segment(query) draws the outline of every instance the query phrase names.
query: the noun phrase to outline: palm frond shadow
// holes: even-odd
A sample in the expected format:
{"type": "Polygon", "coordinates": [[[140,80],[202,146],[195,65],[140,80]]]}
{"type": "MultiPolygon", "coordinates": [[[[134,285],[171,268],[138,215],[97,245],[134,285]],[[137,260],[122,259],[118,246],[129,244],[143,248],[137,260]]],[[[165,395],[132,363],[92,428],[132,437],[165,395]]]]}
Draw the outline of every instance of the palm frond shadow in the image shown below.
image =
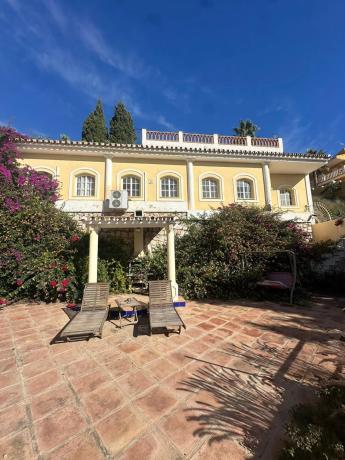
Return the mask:
{"type": "Polygon", "coordinates": [[[298,341],[294,347],[283,351],[260,342],[255,349],[245,346],[230,345],[224,350],[218,353],[228,355],[230,360],[227,366],[192,358],[200,363],[201,367],[189,378],[180,383],[179,389],[196,394],[191,405],[186,410],[186,420],[198,423],[198,427],[193,434],[198,437],[207,437],[209,444],[235,438],[239,438],[242,444],[259,458],[260,453],[270,441],[276,421],[282,418],[282,413],[288,413],[290,408],[296,401],[296,394],[303,398],[310,397],[311,391],[321,381],[331,377],[332,373],[328,370],[312,364],[307,359],[298,356],[304,346],[304,341],[298,341]]]}

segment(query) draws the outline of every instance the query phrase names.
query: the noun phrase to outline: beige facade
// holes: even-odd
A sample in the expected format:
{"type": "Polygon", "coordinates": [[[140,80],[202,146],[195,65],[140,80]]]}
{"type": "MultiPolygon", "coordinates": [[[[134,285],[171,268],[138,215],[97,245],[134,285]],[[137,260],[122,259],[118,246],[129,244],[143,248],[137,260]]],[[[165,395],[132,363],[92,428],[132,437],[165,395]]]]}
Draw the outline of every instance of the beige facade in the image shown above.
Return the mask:
{"type": "Polygon", "coordinates": [[[313,218],[313,205],[308,175],[326,163],[321,157],[283,153],[283,139],[247,138],[213,135],[196,135],[188,133],[162,133],[143,130],[143,142],[139,145],[125,145],[27,139],[19,144],[24,163],[60,182],[60,196],[57,205],[67,212],[74,213],[90,232],[90,254],[89,281],[97,280],[98,235],[101,230],[130,230],[133,235],[133,256],[140,256],[151,248],[150,235],[159,235],[161,228],[167,240],[168,260],[168,273],[177,299],[178,289],[175,277],[174,229],[180,217],[206,212],[211,212],[221,206],[233,203],[258,206],[283,211],[283,218],[294,219],[302,223],[311,222],[313,218]],[[113,192],[127,190],[129,200],[121,210],[110,209],[109,205],[113,192]]]}

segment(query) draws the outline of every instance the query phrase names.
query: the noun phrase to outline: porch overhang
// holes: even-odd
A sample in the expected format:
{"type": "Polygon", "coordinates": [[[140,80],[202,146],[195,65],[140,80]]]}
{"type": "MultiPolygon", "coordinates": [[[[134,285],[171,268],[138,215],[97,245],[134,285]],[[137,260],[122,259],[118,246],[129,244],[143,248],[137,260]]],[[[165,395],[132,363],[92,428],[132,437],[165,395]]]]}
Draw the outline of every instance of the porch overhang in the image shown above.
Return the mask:
{"type": "Polygon", "coordinates": [[[141,217],[127,216],[108,216],[102,215],[96,216],[81,216],[79,221],[88,228],[136,228],[159,228],[176,225],[180,219],[176,216],[155,216],[149,215],[141,217]]]}

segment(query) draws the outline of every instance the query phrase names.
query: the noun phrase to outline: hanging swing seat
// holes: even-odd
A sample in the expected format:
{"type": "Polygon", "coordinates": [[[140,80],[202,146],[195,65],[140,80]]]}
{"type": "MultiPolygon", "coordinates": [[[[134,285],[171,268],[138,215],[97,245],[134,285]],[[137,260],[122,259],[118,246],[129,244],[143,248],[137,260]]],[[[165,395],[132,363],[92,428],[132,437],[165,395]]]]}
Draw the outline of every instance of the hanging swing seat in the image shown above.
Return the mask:
{"type": "Polygon", "coordinates": [[[270,272],[265,275],[265,279],[257,283],[258,286],[268,287],[276,289],[291,289],[294,284],[294,278],[292,272],[270,272]]]}

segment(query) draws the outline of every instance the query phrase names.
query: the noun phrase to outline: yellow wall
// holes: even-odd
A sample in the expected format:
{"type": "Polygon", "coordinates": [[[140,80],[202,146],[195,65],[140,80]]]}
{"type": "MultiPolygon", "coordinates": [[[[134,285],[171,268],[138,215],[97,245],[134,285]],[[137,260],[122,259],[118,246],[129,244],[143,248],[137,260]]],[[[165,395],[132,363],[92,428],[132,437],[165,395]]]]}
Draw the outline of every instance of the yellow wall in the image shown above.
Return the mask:
{"type": "Polygon", "coordinates": [[[125,170],[136,170],[144,173],[146,194],[146,201],[157,201],[157,176],[162,175],[168,175],[171,173],[177,173],[178,177],[182,179],[180,199],[187,200],[187,186],[186,163],[182,161],[167,161],[165,162],[157,160],[147,159],[135,159],[131,162],[126,159],[113,159],[112,189],[116,189],[121,187],[121,182],[120,178],[125,170]]]}
{"type": "Polygon", "coordinates": [[[255,199],[251,202],[255,204],[264,206],[265,202],[264,187],[262,169],[261,165],[257,165],[237,163],[229,164],[230,163],[209,162],[194,162],[194,186],[195,208],[199,210],[207,210],[218,207],[223,203],[227,204],[235,202],[235,191],[234,178],[239,175],[247,175],[251,178],[255,178],[257,186],[257,191],[255,199]],[[200,186],[201,178],[207,176],[207,173],[216,175],[222,179],[223,187],[223,191],[222,196],[223,200],[208,201],[202,200],[200,186]]]}
{"type": "Polygon", "coordinates": [[[83,158],[79,156],[60,155],[55,157],[52,155],[43,156],[39,154],[34,155],[26,155],[22,162],[36,169],[42,167],[46,167],[52,169],[57,175],[60,185],[60,194],[62,199],[72,199],[75,194],[73,189],[70,185],[71,180],[71,176],[74,171],[90,168],[98,173],[98,184],[96,184],[96,196],[84,198],[78,197],[78,199],[97,200],[104,200],[104,185],[105,165],[104,158],[96,157],[89,157],[83,158]]]}
{"type": "MultiPolygon", "coordinates": [[[[227,204],[235,201],[235,190],[234,179],[239,175],[248,175],[256,180],[256,195],[253,204],[264,206],[265,198],[262,168],[261,164],[239,163],[203,162],[195,161],[193,166],[194,174],[194,186],[195,210],[207,210],[218,207],[223,203],[227,204]],[[206,173],[213,174],[221,178],[222,188],[222,199],[214,201],[208,200],[202,200],[200,188],[201,177],[206,173]]],[[[88,197],[83,198],[79,197],[76,199],[85,200],[104,200],[105,159],[101,157],[89,157],[58,155],[30,154],[26,153],[23,162],[35,168],[47,167],[55,172],[61,184],[60,194],[63,200],[76,198],[73,188],[72,174],[77,170],[91,168],[98,173],[98,183],[96,183],[96,196],[92,198],[88,197]]],[[[112,181],[111,188],[116,189],[121,187],[120,175],[126,170],[136,170],[141,172],[144,176],[146,201],[154,201],[158,199],[157,177],[164,172],[169,173],[174,172],[178,174],[181,179],[181,200],[187,201],[187,165],[185,161],[142,159],[114,158],[112,168],[112,181]]],[[[294,187],[297,193],[298,206],[289,208],[292,211],[303,212],[307,203],[307,198],[303,175],[283,175],[273,174],[271,177],[273,208],[279,208],[278,193],[278,187],[284,185],[294,187]]]]}
{"type": "Polygon", "coordinates": [[[338,226],[335,225],[336,220],[332,220],[330,221],[324,222],[312,225],[313,240],[318,241],[323,241],[328,240],[337,241],[341,238],[345,236],[345,225],[344,223],[338,226]]]}
{"type": "Polygon", "coordinates": [[[305,212],[307,210],[305,208],[308,203],[307,199],[307,195],[305,185],[304,175],[298,175],[288,174],[284,175],[280,174],[271,174],[271,184],[272,202],[273,208],[280,208],[279,197],[279,187],[284,186],[284,185],[294,189],[296,198],[296,205],[288,208],[282,208],[285,210],[287,209],[293,211],[301,212],[305,212]]]}

